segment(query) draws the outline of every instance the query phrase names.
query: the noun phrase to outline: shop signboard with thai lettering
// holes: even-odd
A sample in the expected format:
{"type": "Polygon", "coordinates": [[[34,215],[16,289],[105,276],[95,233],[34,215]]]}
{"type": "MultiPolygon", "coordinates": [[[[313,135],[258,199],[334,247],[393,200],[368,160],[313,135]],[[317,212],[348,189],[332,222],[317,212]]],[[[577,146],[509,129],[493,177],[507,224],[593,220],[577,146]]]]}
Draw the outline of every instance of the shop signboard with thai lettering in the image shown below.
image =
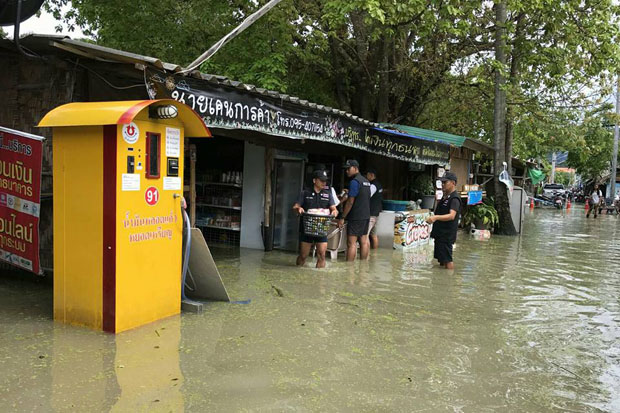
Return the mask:
{"type": "Polygon", "coordinates": [[[425,221],[432,213],[427,209],[422,210],[412,211],[404,211],[405,219],[400,222],[395,224],[394,231],[394,248],[399,249],[409,249],[428,244],[430,241],[430,234],[433,226],[425,221]]]}
{"type": "Polygon", "coordinates": [[[0,127],[0,260],[37,274],[42,274],[39,259],[39,232],[40,200],[42,157],[42,137],[0,127]]]}
{"type": "Polygon", "coordinates": [[[204,80],[176,75],[170,75],[150,68],[147,72],[147,89],[151,98],[172,98],[188,105],[200,115],[207,126],[213,128],[253,130],[262,133],[294,139],[306,139],[338,144],[409,162],[424,164],[447,164],[449,157],[449,146],[435,142],[417,139],[405,134],[373,127],[367,124],[337,114],[319,110],[320,105],[300,105],[281,99],[277,93],[272,96],[266,96],[230,87],[222,87],[204,80]]]}

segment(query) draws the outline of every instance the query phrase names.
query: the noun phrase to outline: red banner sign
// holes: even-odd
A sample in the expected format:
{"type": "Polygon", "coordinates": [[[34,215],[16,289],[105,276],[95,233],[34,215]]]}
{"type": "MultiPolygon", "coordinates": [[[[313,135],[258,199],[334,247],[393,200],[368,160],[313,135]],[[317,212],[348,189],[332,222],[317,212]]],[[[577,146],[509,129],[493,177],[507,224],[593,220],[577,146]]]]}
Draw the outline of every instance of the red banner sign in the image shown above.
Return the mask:
{"type": "Polygon", "coordinates": [[[42,159],[42,137],[0,127],[0,260],[7,262],[21,268],[38,274],[42,274],[39,258],[39,225],[42,159]]]}

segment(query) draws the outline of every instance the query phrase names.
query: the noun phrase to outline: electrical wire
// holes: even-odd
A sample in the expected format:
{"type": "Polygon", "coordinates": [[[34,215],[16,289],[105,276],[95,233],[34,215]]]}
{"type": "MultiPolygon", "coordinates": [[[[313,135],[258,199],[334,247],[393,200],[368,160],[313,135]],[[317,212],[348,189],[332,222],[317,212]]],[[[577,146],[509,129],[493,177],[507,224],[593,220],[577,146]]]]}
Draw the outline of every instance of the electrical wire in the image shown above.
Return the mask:
{"type": "Polygon", "coordinates": [[[138,84],[126,86],[118,86],[114,85],[106,79],[103,76],[87,66],[84,65],[80,63],[76,60],[74,63],[78,66],[79,66],[85,69],[89,72],[95,75],[112,88],[119,90],[125,90],[133,88],[144,87],[146,86],[143,84],[138,84]]]}

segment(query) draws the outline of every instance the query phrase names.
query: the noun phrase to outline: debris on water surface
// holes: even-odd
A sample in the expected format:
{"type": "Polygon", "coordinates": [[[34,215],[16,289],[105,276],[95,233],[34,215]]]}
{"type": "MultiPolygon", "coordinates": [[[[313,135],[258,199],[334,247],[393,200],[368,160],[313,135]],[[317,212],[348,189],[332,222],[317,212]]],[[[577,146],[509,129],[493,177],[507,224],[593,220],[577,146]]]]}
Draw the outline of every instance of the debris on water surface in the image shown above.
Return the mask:
{"type": "Polygon", "coordinates": [[[271,285],[272,288],[279,297],[284,297],[284,294],[282,290],[274,285],[271,285]]]}

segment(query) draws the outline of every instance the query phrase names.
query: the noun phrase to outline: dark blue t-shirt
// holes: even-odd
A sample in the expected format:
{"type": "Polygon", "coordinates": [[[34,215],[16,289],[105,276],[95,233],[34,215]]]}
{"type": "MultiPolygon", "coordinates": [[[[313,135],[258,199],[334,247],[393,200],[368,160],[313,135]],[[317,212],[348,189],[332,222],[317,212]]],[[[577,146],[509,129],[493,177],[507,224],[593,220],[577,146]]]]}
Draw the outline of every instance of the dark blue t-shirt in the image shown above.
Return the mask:
{"type": "Polygon", "coordinates": [[[357,197],[359,194],[359,182],[356,180],[354,179],[350,181],[349,188],[348,196],[353,197],[357,197]]]}

